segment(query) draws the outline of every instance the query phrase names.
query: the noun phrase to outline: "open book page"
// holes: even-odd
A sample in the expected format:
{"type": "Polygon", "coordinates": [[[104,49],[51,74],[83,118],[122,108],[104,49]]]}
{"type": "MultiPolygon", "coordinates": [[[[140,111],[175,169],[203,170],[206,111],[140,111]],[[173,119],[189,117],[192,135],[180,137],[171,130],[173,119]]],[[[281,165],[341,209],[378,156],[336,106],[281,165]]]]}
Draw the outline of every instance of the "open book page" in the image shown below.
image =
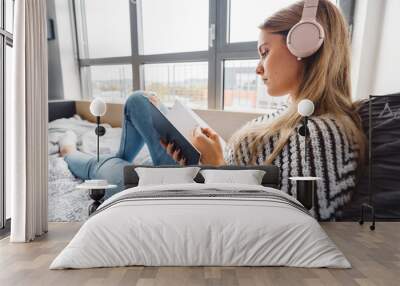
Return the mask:
{"type": "MultiPolygon", "coordinates": [[[[182,135],[184,135],[187,140],[190,141],[191,135],[193,130],[197,127],[209,127],[209,125],[203,120],[191,109],[185,105],[185,104],[178,100],[176,100],[172,108],[168,112],[166,116],[168,119],[182,135]]],[[[221,144],[223,150],[224,150],[226,143],[221,137],[219,137],[221,144]]]]}

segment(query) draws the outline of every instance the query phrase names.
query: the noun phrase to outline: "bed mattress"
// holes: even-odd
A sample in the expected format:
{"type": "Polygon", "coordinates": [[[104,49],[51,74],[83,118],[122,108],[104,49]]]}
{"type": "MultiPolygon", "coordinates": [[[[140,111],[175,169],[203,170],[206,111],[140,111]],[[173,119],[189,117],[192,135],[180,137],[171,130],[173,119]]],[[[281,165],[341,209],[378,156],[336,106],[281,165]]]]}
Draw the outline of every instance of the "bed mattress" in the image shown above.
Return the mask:
{"type": "Polygon", "coordinates": [[[278,190],[261,186],[233,184],[194,184],[187,184],[147,186],[131,188],[115,195],[104,202],[94,214],[86,222],[68,245],[51,264],[50,269],[105,267],[112,267],[134,265],[157,266],[279,266],[349,268],[350,264],[342,253],[330,239],[317,222],[300,203],[290,196],[278,190]]]}

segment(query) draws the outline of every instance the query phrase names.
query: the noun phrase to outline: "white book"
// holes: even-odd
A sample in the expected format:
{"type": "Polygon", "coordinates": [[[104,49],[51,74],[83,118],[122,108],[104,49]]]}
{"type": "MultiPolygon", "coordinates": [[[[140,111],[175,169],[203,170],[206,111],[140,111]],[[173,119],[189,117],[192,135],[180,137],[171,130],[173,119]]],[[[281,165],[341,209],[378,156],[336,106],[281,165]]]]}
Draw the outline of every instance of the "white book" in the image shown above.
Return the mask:
{"type": "MultiPolygon", "coordinates": [[[[182,102],[180,100],[176,100],[173,105],[171,109],[167,112],[166,117],[185,138],[190,142],[191,136],[194,129],[198,127],[211,127],[202,119],[191,109],[182,102]]],[[[220,142],[223,150],[226,144],[226,143],[220,136],[219,138],[220,142]]]]}

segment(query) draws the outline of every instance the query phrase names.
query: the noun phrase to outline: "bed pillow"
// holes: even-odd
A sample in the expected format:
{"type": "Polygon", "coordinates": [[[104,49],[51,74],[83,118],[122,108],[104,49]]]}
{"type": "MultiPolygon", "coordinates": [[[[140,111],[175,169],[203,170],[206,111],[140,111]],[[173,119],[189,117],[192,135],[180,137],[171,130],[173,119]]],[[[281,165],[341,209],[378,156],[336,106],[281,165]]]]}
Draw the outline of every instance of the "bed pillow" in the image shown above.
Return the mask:
{"type": "Polygon", "coordinates": [[[158,168],[144,167],[138,167],[134,169],[138,175],[139,179],[138,186],[156,185],[175,184],[191,183],[195,183],[194,179],[201,168],[197,167],[193,167],[171,168],[164,168],[156,167],[158,168]]]}
{"type": "Polygon", "coordinates": [[[209,169],[200,171],[200,173],[204,178],[204,183],[234,183],[241,184],[260,185],[262,184],[262,180],[266,172],[262,170],[227,170],[209,169]]]}

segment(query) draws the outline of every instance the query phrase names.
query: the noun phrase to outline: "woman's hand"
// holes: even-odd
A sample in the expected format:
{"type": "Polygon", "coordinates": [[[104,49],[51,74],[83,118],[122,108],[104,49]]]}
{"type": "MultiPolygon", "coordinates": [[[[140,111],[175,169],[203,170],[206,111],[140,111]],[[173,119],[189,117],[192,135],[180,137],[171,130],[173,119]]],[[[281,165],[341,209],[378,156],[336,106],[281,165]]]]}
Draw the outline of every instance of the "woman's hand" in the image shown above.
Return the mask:
{"type": "Polygon", "coordinates": [[[201,154],[201,158],[200,160],[202,164],[207,165],[211,165],[216,166],[225,165],[225,162],[223,158],[223,152],[221,144],[219,139],[219,135],[211,128],[206,128],[198,127],[193,131],[191,139],[192,144],[199,150],[201,154]]]}
{"type": "Polygon", "coordinates": [[[179,165],[184,166],[186,165],[186,158],[183,158],[181,154],[179,153],[181,152],[180,149],[175,148],[173,143],[169,142],[168,143],[162,140],[160,140],[161,145],[166,149],[167,154],[169,154],[179,165]]]}
{"type": "MultiPolygon", "coordinates": [[[[194,146],[200,151],[201,155],[200,162],[205,165],[211,165],[216,166],[225,165],[225,162],[223,158],[223,153],[218,134],[214,130],[210,128],[203,128],[199,127],[194,129],[192,134],[191,141],[194,146]]],[[[176,148],[173,143],[160,140],[161,145],[165,148],[167,153],[178,163],[182,166],[186,165],[186,158],[182,157],[180,149],[176,148]]]]}

